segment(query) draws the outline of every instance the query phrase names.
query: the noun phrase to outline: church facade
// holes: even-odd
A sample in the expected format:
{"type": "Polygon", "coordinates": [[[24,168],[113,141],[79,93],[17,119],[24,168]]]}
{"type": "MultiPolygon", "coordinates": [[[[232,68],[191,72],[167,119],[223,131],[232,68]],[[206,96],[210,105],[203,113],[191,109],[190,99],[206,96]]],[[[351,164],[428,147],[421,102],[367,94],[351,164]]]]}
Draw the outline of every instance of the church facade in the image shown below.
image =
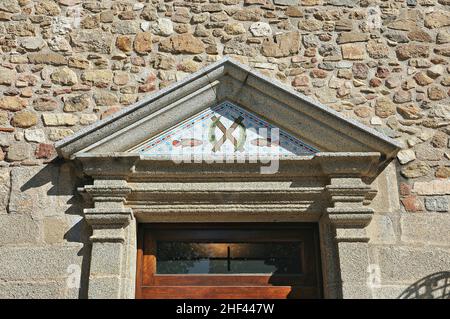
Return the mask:
{"type": "Polygon", "coordinates": [[[448,120],[448,55],[446,49],[450,12],[445,2],[383,2],[258,0],[205,2],[77,1],[11,1],[0,4],[1,26],[7,35],[2,41],[1,108],[0,289],[0,298],[253,298],[449,298],[450,250],[448,120]]]}

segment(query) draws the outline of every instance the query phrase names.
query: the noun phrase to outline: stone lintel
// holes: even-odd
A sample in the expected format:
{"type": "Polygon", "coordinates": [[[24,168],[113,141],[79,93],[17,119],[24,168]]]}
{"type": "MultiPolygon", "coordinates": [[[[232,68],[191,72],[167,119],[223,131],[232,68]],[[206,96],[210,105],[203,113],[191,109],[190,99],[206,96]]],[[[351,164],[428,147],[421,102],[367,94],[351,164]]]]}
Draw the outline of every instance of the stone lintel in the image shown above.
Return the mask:
{"type": "Polygon", "coordinates": [[[269,180],[282,178],[286,180],[299,177],[348,177],[372,180],[378,175],[377,164],[380,159],[380,154],[376,152],[324,152],[309,156],[297,156],[277,158],[271,158],[272,163],[276,160],[279,165],[277,171],[273,174],[261,174],[261,168],[272,164],[263,159],[255,162],[247,158],[244,162],[234,161],[225,163],[185,162],[179,163],[168,157],[156,157],[142,156],[130,153],[98,154],[79,154],[75,158],[82,163],[85,174],[99,180],[153,181],[160,179],[165,181],[209,178],[228,178],[235,179],[236,174],[242,178],[251,177],[256,177],[260,180],[269,180]]]}

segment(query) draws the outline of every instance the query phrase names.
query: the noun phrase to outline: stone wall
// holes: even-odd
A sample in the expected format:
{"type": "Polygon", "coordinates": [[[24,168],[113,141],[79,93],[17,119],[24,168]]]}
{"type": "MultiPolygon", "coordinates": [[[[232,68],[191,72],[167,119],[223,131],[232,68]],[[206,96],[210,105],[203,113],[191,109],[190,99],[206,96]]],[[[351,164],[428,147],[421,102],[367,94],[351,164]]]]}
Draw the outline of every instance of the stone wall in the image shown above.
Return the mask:
{"type": "Polygon", "coordinates": [[[78,181],[70,165],[55,161],[54,142],[176,81],[225,55],[229,55],[267,75],[286,83],[303,93],[404,143],[405,147],[398,155],[398,186],[400,205],[397,210],[375,216],[373,225],[372,262],[380,266],[384,288],[373,295],[396,297],[409,285],[438,271],[449,270],[449,237],[450,153],[448,136],[450,132],[450,0],[232,0],[154,1],[8,0],[0,0],[0,297],[83,297],[83,289],[69,288],[66,283],[76,266],[84,263],[90,246],[85,245],[88,232],[81,218],[81,200],[75,192],[78,181]],[[398,256],[405,256],[403,265],[398,256]],[[409,270],[399,271],[402,265],[409,270]]]}

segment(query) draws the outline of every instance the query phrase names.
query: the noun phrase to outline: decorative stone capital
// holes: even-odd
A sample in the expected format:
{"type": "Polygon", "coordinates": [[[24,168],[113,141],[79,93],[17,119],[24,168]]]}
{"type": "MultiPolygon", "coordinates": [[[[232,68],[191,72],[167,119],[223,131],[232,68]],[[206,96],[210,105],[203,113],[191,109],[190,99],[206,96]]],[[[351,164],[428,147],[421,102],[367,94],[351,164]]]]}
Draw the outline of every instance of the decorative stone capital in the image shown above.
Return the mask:
{"type": "Polygon", "coordinates": [[[373,210],[367,206],[377,193],[370,186],[366,184],[359,178],[351,178],[339,177],[337,178],[331,178],[330,184],[326,186],[326,190],[329,195],[332,206],[326,209],[330,222],[336,229],[336,239],[339,241],[368,241],[368,237],[364,228],[370,223],[373,214],[373,210]]]}
{"type": "Polygon", "coordinates": [[[93,185],[87,185],[79,190],[93,202],[94,208],[90,208],[84,209],[85,218],[93,230],[92,241],[125,241],[125,236],[123,230],[130,222],[133,217],[132,209],[124,207],[124,205],[127,195],[131,194],[131,189],[125,180],[95,180],[93,185]]]}

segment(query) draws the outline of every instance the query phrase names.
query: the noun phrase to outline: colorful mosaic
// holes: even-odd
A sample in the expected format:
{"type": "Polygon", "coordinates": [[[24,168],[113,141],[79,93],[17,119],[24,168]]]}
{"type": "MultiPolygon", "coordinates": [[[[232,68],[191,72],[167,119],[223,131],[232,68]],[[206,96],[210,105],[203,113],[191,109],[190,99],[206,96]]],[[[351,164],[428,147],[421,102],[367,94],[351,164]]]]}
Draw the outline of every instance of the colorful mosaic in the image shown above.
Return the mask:
{"type": "Polygon", "coordinates": [[[229,102],[224,102],[216,106],[210,108],[180,124],[165,131],[131,151],[144,155],[161,156],[186,155],[199,155],[215,157],[223,157],[231,154],[236,155],[263,156],[275,156],[310,155],[319,151],[282,130],[270,124],[256,116],[229,102]]]}

